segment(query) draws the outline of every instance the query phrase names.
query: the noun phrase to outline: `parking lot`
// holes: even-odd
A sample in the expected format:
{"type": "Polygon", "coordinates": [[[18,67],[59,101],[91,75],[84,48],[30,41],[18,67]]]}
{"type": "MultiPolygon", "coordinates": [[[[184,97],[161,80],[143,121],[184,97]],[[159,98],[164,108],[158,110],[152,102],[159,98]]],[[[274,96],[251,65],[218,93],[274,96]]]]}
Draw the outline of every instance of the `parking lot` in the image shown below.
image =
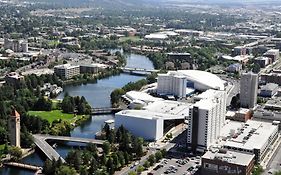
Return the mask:
{"type": "Polygon", "coordinates": [[[153,171],[151,171],[152,174],[157,175],[168,174],[187,175],[195,174],[195,173],[198,169],[200,161],[200,159],[193,157],[194,158],[176,159],[175,158],[169,159],[162,159],[160,163],[154,167],[153,171]]]}

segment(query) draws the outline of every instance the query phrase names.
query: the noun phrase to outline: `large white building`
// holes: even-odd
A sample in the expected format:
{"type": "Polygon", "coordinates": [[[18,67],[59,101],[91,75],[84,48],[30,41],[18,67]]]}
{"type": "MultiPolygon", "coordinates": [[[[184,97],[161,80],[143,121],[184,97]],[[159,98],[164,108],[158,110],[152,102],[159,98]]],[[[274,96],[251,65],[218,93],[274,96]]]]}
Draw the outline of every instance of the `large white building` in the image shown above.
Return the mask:
{"type": "Polygon", "coordinates": [[[241,107],[246,108],[253,108],[256,106],[257,102],[258,84],[258,75],[251,72],[247,72],[249,73],[243,73],[241,77],[240,86],[240,99],[241,107]]]}
{"type": "Polygon", "coordinates": [[[209,89],[195,98],[195,100],[199,100],[190,108],[188,117],[187,118],[188,122],[187,139],[188,148],[194,152],[203,152],[209,148],[218,138],[220,134],[220,131],[223,126],[225,121],[226,107],[226,95],[225,91],[221,91],[209,89]]]}
{"type": "Polygon", "coordinates": [[[176,72],[169,72],[169,74],[160,74],[158,75],[157,86],[157,93],[163,95],[173,95],[179,97],[179,98],[186,97],[186,77],[181,75],[177,75],[176,72]]]}
{"type": "Polygon", "coordinates": [[[209,89],[224,90],[225,88],[225,82],[217,76],[208,72],[196,70],[180,70],[176,71],[171,71],[166,74],[160,74],[157,81],[157,93],[161,95],[174,95],[180,97],[185,97],[187,92],[186,88],[193,88],[200,91],[205,91],[209,89]]]}
{"type": "Polygon", "coordinates": [[[175,101],[171,101],[165,100],[167,101],[156,101],[148,105],[142,110],[125,110],[120,112],[115,115],[115,127],[117,128],[122,125],[132,133],[136,136],[142,137],[146,140],[158,140],[163,137],[165,128],[165,122],[176,120],[184,120],[188,116],[190,104],[175,101]]]}

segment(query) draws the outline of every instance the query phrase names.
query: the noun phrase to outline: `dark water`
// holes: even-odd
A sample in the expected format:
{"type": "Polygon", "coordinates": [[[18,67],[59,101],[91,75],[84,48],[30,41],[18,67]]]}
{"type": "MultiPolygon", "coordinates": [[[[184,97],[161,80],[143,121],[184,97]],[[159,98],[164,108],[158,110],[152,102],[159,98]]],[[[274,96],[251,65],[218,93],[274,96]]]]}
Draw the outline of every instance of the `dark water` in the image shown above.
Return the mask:
{"type": "MultiPolygon", "coordinates": [[[[119,88],[125,85],[130,82],[134,82],[144,78],[144,77],[125,74],[120,74],[120,75],[107,78],[100,80],[95,84],[91,84],[75,86],[71,86],[65,87],[64,92],[59,95],[57,99],[61,99],[64,97],[64,93],[67,92],[72,96],[84,96],[91,105],[93,107],[111,107],[110,98],[110,94],[114,89],[119,88]]],[[[106,120],[113,119],[114,115],[99,115],[97,116],[93,116],[86,122],[80,126],[76,127],[71,133],[72,136],[75,137],[94,138],[96,133],[101,129],[103,125],[106,120]]],[[[147,57],[141,55],[133,54],[125,54],[127,61],[126,67],[135,68],[153,69],[153,65],[147,57]]],[[[35,174],[32,172],[14,168],[4,168],[0,170],[0,175],[31,175],[35,174]]],[[[45,159],[36,152],[22,160],[22,162],[42,166],[45,159]]],[[[77,146],[77,143],[68,143],[67,146],[58,146],[57,149],[58,153],[64,158],[74,145],[77,146]]]]}

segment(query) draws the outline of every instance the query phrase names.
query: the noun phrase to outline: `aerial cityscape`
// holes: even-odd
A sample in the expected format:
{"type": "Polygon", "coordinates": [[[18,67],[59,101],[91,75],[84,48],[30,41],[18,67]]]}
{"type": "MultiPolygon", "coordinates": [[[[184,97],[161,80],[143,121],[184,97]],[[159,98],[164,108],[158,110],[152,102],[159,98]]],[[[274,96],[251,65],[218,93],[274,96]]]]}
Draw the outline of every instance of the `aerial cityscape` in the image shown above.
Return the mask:
{"type": "Polygon", "coordinates": [[[191,175],[281,175],[281,60],[280,56],[281,44],[281,1],[275,0],[136,0],[0,0],[0,175],[191,175]]]}

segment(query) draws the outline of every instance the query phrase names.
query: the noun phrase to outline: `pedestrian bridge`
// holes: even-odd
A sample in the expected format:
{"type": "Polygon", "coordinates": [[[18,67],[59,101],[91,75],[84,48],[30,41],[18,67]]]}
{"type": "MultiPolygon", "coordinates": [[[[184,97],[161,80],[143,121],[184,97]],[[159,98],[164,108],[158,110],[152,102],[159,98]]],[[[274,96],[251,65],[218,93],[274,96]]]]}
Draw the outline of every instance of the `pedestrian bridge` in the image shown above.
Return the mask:
{"type": "Polygon", "coordinates": [[[101,145],[106,141],[100,140],[84,138],[70,137],[63,136],[59,136],[45,135],[35,134],[37,135],[33,135],[35,145],[46,155],[48,159],[52,160],[53,159],[57,160],[61,159],[63,163],[65,161],[56,151],[52,146],[51,147],[47,141],[47,140],[66,141],[70,142],[87,143],[92,143],[97,145],[101,145]]]}
{"type": "Polygon", "coordinates": [[[42,170],[42,167],[37,166],[33,165],[26,164],[15,162],[6,162],[8,163],[4,163],[4,165],[9,166],[20,168],[29,170],[33,171],[37,171],[42,170]]]}
{"type": "Polygon", "coordinates": [[[92,108],[92,112],[91,113],[92,115],[105,114],[109,114],[118,112],[124,109],[120,108],[113,108],[107,107],[109,108],[105,107],[107,108],[92,108]]]}

